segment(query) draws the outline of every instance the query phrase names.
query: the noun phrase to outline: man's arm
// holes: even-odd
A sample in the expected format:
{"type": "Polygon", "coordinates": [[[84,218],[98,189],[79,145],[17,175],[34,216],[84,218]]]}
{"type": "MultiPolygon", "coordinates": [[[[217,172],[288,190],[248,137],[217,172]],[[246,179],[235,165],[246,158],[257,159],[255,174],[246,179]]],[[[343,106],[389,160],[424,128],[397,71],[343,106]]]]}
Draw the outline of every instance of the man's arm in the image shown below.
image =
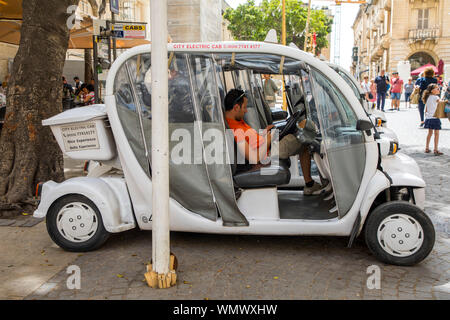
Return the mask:
{"type": "Polygon", "coordinates": [[[239,152],[248,160],[250,164],[256,164],[260,163],[262,159],[265,159],[270,149],[271,141],[271,134],[269,131],[265,137],[264,136],[265,140],[260,146],[256,148],[252,148],[245,139],[237,143],[237,147],[239,152]]]}

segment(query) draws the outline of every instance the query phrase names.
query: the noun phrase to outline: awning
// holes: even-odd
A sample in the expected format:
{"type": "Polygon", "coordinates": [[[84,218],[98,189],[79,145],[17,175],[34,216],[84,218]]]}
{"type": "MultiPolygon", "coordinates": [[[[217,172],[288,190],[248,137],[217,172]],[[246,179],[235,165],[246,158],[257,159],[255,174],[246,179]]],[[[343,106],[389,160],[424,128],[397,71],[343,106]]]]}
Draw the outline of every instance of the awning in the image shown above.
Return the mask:
{"type": "Polygon", "coordinates": [[[427,64],[411,72],[411,75],[418,75],[423,72],[424,72],[425,69],[429,67],[432,67],[435,73],[435,74],[439,74],[438,72],[438,68],[435,66],[431,64],[427,64]]]}
{"type": "MultiPolygon", "coordinates": [[[[14,0],[16,1],[8,0],[0,0],[0,42],[16,45],[20,45],[20,32],[22,20],[22,0],[14,0]]],[[[71,29],[68,49],[92,49],[93,24],[91,19],[85,18],[81,23],[81,29],[71,29]]],[[[138,45],[149,44],[150,41],[142,39],[117,39],[117,48],[122,49],[131,48],[138,45]]]]}
{"type": "Polygon", "coordinates": [[[1,0],[0,3],[0,20],[3,19],[13,19],[11,20],[17,19],[21,20],[22,18],[22,0],[1,0]]]}

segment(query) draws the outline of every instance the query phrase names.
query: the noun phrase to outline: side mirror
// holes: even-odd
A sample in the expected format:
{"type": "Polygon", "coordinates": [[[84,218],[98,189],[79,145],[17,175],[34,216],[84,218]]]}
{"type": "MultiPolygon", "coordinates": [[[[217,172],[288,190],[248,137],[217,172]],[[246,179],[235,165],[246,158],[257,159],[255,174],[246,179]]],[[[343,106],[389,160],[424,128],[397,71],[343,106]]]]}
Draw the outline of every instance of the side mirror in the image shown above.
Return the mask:
{"type": "Polygon", "coordinates": [[[373,128],[373,124],[369,121],[365,120],[358,120],[356,126],[356,130],[361,131],[366,131],[368,135],[371,133],[371,129],[373,128]]]}

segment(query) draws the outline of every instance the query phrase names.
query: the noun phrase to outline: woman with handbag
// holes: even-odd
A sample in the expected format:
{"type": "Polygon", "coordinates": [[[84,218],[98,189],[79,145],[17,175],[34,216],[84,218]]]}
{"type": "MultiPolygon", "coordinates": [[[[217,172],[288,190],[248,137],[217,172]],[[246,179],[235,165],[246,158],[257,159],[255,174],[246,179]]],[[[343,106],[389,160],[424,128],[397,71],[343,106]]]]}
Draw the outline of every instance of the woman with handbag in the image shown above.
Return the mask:
{"type": "Polygon", "coordinates": [[[430,84],[437,84],[437,80],[434,76],[434,69],[431,67],[429,67],[425,69],[423,73],[423,77],[421,77],[416,81],[415,85],[419,87],[420,88],[419,97],[419,111],[421,123],[420,122],[420,127],[424,127],[424,111],[425,105],[423,101],[423,94],[430,84]]]}
{"type": "Polygon", "coordinates": [[[434,132],[434,154],[437,156],[444,154],[438,150],[439,134],[439,130],[441,130],[441,123],[440,119],[435,117],[435,113],[438,106],[440,90],[437,84],[429,84],[427,88],[423,94],[423,102],[425,106],[425,117],[424,128],[428,129],[428,133],[426,141],[426,146],[425,153],[430,153],[429,145],[431,138],[434,132]]]}

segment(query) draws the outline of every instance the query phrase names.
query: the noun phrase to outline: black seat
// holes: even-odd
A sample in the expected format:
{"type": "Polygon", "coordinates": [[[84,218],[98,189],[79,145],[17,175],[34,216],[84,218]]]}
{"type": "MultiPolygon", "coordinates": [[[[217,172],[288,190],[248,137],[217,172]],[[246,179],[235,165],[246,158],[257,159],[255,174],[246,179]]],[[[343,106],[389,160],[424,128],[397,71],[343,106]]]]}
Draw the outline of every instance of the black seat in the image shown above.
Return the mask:
{"type": "Polygon", "coordinates": [[[235,174],[233,178],[236,186],[242,188],[272,187],[289,183],[291,176],[288,164],[289,163],[285,160],[280,159],[278,163],[273,162],[267,165],[254,165],[250,170],[243,172],[235,174]]]}

